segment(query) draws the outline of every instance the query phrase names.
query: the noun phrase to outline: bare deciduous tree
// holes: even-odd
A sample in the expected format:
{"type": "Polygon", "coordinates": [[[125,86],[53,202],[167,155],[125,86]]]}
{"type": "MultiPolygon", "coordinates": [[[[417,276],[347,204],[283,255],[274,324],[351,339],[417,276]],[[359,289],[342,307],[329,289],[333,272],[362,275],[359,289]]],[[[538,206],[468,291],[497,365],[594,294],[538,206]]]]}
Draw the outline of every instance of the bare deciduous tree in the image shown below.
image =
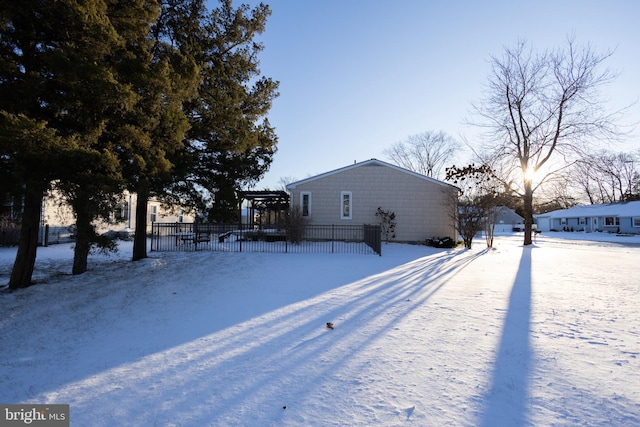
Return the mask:
{"type": "Polygon", "coordinates": [[[640,184],[640,158],[638,154],[626,153],[615,153],[602,150],[578,161],[572,169],[571,179],[583,197],[593,204],[598,203],[612,203],[636,198],[640,184]]]}
{"type": "Polygon", "coordinates": [[[595,52],[591,46],[577,46],[573,38],[568,38],[565,48],[537,53],[525,42],[519,42],[512,48],[505,48],[503,57],[491,57],[492,70],[489,77],[485,99],[473,106],[480,119],[476,124],[487,129],[487,142],[483,148],[492,159],[491,164],[503,163],[503,170],[517,171],[520,178],[512,183],[514,190],[522,197],[525,222],[524,245],[532,244],[533,196],[535,191],[553,171],[544,176],[535,177],[541,170],[563,168],[570,164],[572,159],[590,150],[593,142],[599,139],[613,140],[621,135],[616,120],[621,112],[607,113],[599,92],[602,87],[614,79],[615,75],[607,69],[601,70],[603,64],[613,53],[609,51],[602,53],[595,52]]]}
{"type": "Polygon", "coordinates": [[[409,136],[405,141],[395,143],[389,148],[384,150],[384,155],[391,159],[391,161],[400,166],[415,172],[434,178],[442,178],[442,174],[443,170],[451,160],[460,147],[458,142],[443,131],[435,132],[428,131],[418,134],[409,136]]]}
{"type": "Polygon", "coordinates": [[[286,187],[290,184],[298,180],[298,179],[292,176],[282,176],[278,181],[278,185],[277,190],[282,191],[287,191],[286,187]]]}

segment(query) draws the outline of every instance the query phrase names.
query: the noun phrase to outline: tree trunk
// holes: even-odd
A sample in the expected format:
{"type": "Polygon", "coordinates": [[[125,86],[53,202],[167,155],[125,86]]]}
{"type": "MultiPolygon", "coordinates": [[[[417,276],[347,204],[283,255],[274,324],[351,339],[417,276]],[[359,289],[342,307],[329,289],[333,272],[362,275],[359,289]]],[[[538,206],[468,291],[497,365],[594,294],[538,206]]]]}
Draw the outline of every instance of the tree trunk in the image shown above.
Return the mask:
{"type": "Polygon", "coordinates": [[[149,196],[147,189],[140,189],[137,191],[136,216],[135,233],[134,237],[133,252],[133,262],[147,257],[147,250],[146,252],[147,244],[146,239],[147,217],[147,207],[149,196]]]}
{"type": "Polygon", "coordinates": [[[34,190],[27,186],[25,194],[24,207],[18,248],[9,283],[9,289],[13,290],[27,287],[32,284],[32,277],[35,264],[37,248],[40,217],[42,202],[44,191],[34,190]]]}
{"type": "Polygon", "coordinates": [[[466,249],[471,249],[472,247],[473,236],[470,236],[468,235],[464,237],[463,238],[464,245],[466,249]]]}
{"type": "Polygon", "coordinates": [[[532,181],[525,178],[524,187],[523,203],[524,225],[524,245],[532,245],[532,236],[533,214],[533,198],[532,181]]]}
{"type": "Polygon", "coordinates": [[[74,251],[74,258],[72,272],[73,275],[81,274],[87,271],[87,261],[90,248],[93,231],[91,223],[91,219],[84,209],[80,208],[76,208],[76,239],[74,251]]]}
{"type": "Polygon", "coordinates": [[[493,205],[493,201],[491,205],[486,209],[487,215],[486,213],[487,222],[485,227],[486,237],[486,244],[489,249],[493,247],[494,238],[495,224],[497,220],[497,207],[493,205]]]}

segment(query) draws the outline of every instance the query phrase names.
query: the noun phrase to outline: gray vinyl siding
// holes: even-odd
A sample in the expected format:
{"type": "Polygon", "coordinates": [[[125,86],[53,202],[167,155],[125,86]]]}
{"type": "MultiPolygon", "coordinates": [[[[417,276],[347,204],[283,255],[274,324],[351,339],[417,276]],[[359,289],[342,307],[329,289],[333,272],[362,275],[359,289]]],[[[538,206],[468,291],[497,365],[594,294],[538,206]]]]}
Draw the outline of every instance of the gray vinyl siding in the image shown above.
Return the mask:
{"type": "Polygon", "coordinates": [[[301,193],[310,192],[312,209],[309,219],[312,224],[375,224],[381,222],[375,215],[378,207],[396,212],[396,241],[421,241],[431,237],[454,237],[453,221],[450,216],[451,209],[451,194],[456,190],[449,185],[374,162],[364,164],[293,184],[291,188],[293,206],[301,206],[301,193]],[[352,192],[352,219],[341,219],[341,192],[352,192]]]}

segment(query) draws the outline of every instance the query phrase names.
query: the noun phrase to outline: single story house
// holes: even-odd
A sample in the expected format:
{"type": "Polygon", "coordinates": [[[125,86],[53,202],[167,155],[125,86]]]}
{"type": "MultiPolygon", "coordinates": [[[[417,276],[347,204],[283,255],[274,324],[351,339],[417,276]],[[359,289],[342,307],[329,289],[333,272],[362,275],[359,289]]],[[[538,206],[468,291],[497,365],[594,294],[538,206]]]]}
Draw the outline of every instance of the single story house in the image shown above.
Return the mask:
{"type": "Polygon", "coordinates": [[[299,209],[309,224],[327,225],[336,224],[360,225],[365,224],[381,224],[381,219],[375,215],[379,208],[395,214],[395,241],[411,242],[422,241],[428,238],[447,237],[456,238],[455,217],[458,188],[442,181],[375,159],[370,159],[286,185],[291,197],[290,201],[292,208],[299,209]]]}
{"type": "Polygon", "coordinates": [[[542,214],[534,215],[539,231],[573,231],[627,233],[640,234],[640,201],[632,201],[607,204],[576,206],[566,209],[558,210],[542,214]]]}
{"type": "Polygon", "coordinates": [[[513,210],[505,206],[498,206],[497,209],[497,214],[494,229],[494,233],[506,233],[516,231],[520,231],[524,230],[524,218],[518,214],[513,210]]]}

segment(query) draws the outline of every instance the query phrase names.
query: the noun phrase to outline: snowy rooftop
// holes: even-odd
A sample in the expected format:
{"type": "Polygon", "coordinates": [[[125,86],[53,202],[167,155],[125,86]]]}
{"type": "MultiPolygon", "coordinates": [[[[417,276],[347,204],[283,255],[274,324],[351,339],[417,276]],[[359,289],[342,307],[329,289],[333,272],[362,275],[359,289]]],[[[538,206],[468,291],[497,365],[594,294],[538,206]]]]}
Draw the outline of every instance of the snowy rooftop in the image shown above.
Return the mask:
{"type": "Polygon", "coordinates": [[[640,216],[640,201],[634,201],[630,202],[626,202],[607,204],[588,205],[576,206],[570,208],[550,212],[543,214],[535,215],[536,217],[559,218],[593,217],[612,216],[627,217],[640,216]]]}

